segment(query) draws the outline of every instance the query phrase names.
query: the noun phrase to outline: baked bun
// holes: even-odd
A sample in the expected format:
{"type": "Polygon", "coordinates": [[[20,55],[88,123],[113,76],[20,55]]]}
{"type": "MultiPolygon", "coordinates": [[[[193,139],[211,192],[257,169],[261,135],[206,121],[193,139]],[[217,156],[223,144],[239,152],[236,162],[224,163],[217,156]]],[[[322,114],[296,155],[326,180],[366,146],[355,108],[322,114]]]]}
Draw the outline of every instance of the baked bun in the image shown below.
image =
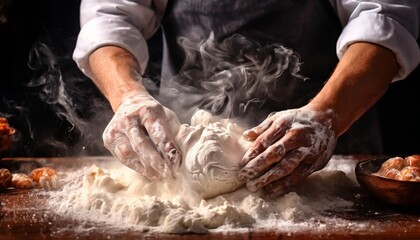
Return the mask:
{"type": "Polygon", "coordinates": [[[48,189],[52,189],[57,188],[57,175],[56,171],[52,168],[48,167],[44,167],[40,168],[37,168],[32,171],[29,176],[34,180],[36,186],[41,188],[48,189]]]}
{"type": "Polygon", "coordinates": [[[34,182],[32,178],[25,174],[21,173],[15,173],[13,174],[12,175],[12,181],[11,186],[18,189],[29,189],[34,187],[34,182]]]}
{"type": "Polygon", "coordinates": [[[416,167],[420,167],[420,155],[412,155],[407,157],[406,156],[405,160],[408,166],[416,167]]]}
{"type": "Polygon", "coordinates": [[[405,159],[401,157],[394,157],[387,160],[382,164],[380,169],[378,172],[378,174],[383,175],[385,175],[392,169],[400,170],[407,166],[407,163],[405,159]]]}
{"type": "Polygon", "coordinates": [[[394,157],[387,160],[382,164],[380,170],[373,175],[377,175],[388,178],[403,181],[420,181],[420,155],[412,155],[404,158],[400,157],[394,157]]]}
{"type": "Polygon", "coordinates": [[[0,190],[7,189],[9,187],[10,187],[12,179],[12,175],[8,169],[3,168],[1,169],[0,170],[0,190]]]}

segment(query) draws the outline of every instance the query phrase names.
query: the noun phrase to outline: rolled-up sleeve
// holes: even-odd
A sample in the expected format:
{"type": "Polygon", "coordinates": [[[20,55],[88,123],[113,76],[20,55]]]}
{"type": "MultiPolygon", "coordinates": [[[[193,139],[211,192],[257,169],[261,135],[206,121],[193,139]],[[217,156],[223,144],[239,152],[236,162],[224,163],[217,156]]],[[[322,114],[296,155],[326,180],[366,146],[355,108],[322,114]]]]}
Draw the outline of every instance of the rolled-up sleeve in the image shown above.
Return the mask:
{"type": "Polygon", "coordinates": [[[406,77],[416,68],[420,61],[420,51],[416,40],[419,33],[419,23],[420,1],[416,0],[390,0],[374,1],[344,0],[340,1],[330,0],[337,13],[344,28],[337,42],[337,56],[341,58],[351,43],[360,42],[371,42],[385,47],[391,50],[395,55],[400,68],[398,72],[393,81],[402,79],[406,77]]]}
{"type": "Polygon", "coordinates": [[[73,53],[73,58],[83,73],[90,77],[91,73],[88,60],[90,54],[97,49],[103,46],[109,45],[116,46],[123,48],[130,52],[137,60],[141,67],[142,71],[146,68],[149,56],[146,40],[158,29],[161,16],[164,10],[165,4],[156,2],[151,0],[136,0],[83,0],[80,7],[80,19],[81,29],[79,33],[75,49],[73,53]]]}

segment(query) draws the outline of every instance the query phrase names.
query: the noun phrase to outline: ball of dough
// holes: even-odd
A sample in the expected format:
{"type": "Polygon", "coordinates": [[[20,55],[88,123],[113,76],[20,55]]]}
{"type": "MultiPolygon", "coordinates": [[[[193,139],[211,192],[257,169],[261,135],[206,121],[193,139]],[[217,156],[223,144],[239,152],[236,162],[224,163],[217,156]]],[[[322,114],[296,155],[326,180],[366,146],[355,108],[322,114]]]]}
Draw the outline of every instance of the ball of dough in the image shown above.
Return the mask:
{"type": "Polygon", "coordinates": [[[0,190],[6,189],[6,188],[10,187],[12,179],[12,175],[8,169],[3,168],[1,169],[0,170],[0,190]]]}

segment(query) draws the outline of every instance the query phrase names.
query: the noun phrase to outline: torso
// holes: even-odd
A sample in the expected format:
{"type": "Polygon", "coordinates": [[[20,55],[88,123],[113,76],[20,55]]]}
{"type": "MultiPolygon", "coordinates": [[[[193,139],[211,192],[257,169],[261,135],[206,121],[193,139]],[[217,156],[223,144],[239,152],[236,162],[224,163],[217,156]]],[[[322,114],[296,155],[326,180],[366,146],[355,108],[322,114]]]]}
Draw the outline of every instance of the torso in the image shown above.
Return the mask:
{"type": "MultiPolygon", "coordinates": [[[[263,45],[267,43],[278,43],[292,49],[298,53],[302,62],[301,69],[301,74],[310,79],[298,83],[291,81],[287,88],[278,89],[278,94],[288,94],[287,101],[276,102],[268,101],[263,105],[250,110],[252,114],[258,113],[250,124],[254,125],[260,123],[271,112],[300,107],[308,103],[322,87],[329,77],[338,62],[336,55],[336,42],[341,32],[342,28],[336,15],[327,1],[319,0],[284,0],[280,1],[270,0],[261,1],[257,0],[240,1],[224,0],[210,0],[202,1],[194,0],[186,1],[174,0],[169,2],[162,22],[166,44],[166,50],[163,61],[162,74],[164,80],[176,74],[182,66],[184,58],[182,49],[177,45],[177,37],[186,37],[194,41],[206,40],[213,31],[216,41],[221,41],[237,33],[259,42],[263,45]]],[[[351,128],[342,138],[337,148],[339,153],[354,153],[355,149],[365,149],[357,152],[381,151],[380,143],[372,138],[360,142],[358,138],[366,136],[366,127],[355,126],[358,133],[353,133],[351,128]]],[[[368,120],[360,126],[370,126],[368,132],[372,132],[379,130],[373,125],[377,123],[372,116],[363,116],[368,120]]]]}

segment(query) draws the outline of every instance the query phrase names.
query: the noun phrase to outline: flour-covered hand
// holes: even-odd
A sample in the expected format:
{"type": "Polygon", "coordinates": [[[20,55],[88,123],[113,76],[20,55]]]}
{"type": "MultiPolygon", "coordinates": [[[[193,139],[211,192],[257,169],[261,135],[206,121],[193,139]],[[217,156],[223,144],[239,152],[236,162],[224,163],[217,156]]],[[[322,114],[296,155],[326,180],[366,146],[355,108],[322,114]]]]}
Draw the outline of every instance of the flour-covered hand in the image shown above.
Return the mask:
{"type": "Polygon", "coordinates": [[[103,134],[104,145],[120,162],[145,176],[150,180],[155,181],[167,176],[181,163],[181,153],[175,143],[173,136],[174,128],[180,127],[172,123],[179,123],[175,113],[164,107],[150,95],[143,93],[134,93],[124,98],[117,110],[114,116],[106,128],[103,134]]]}
{"type": "Polygon", "coordinates": [[[310,174],[324,167],[331,157],[336,144],[336,135],[332,129],[332,125],[334,114],[331,110],[325,111],[315,111],[303,108],[278,112],[269,117],[258,126],[249,130],[244,132],[244,136],[250,140],[255,140],[253,145],[244,156],[241,163],[242,168],[238,175],[239,180],[246,182],[249,190],[254,192],[262,188],[269,194],[282,194],[286,192],[293,186],[300,182],[310,174]]]}

